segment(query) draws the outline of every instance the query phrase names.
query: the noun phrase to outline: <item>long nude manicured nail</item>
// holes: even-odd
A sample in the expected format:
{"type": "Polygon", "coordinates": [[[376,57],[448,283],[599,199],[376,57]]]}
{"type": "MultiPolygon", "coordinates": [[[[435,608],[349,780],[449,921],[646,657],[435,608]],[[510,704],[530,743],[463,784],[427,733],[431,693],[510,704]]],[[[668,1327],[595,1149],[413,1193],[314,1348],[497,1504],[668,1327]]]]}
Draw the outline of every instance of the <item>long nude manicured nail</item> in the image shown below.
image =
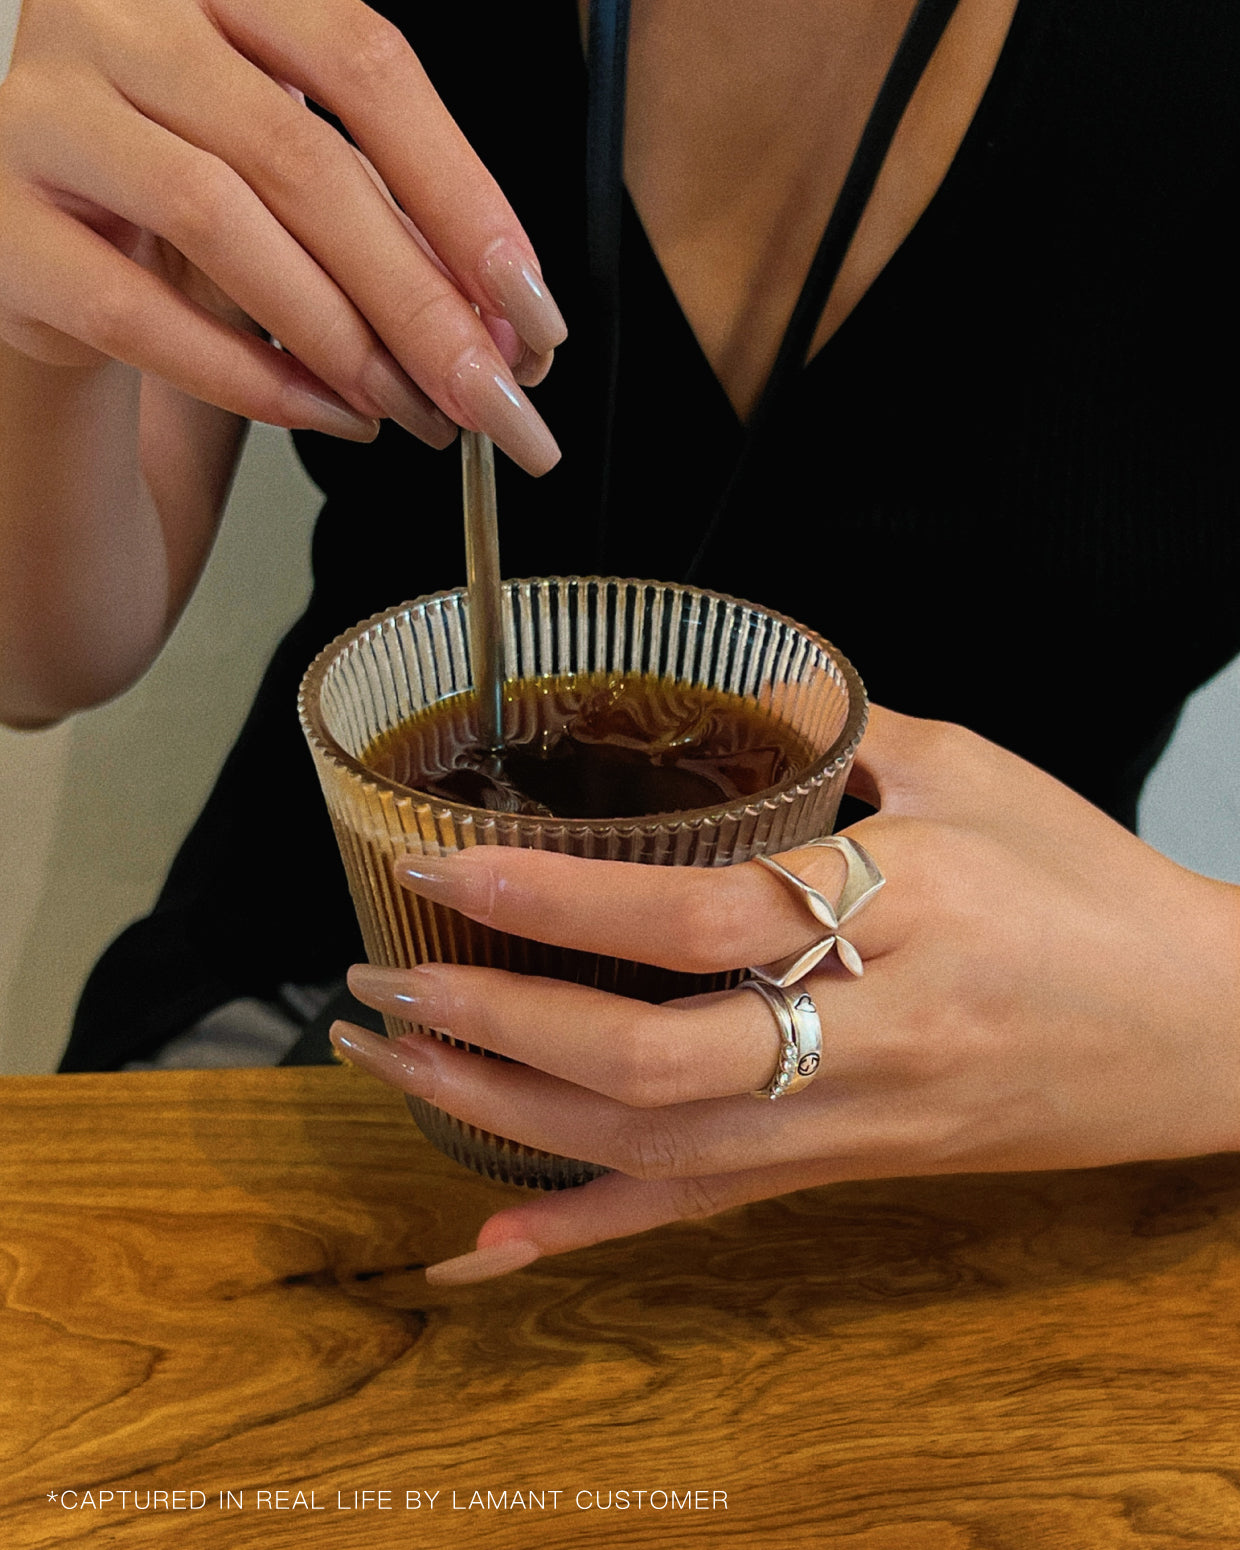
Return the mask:
{"type": "Polygon", "coordinates": [[[450,376],[451,391],[465,414],[525,471],[535,476],[546,473],[560,460],[560,449],[536,411],[506,369],[500,366],[497,356],[489,358],[480,351],[470,351],[458,364],[450,376]]]}
{"type": "Polygon", "coordinates": [[[333,396],[299,383],[293,390],[295,408],[294,413],[304,428],[320,431],[330,435],[359,442],[370,442],[376,438],[380,426],[376,419],[361,415],[333,396]]]}
{"type": "Polygon", "coordinates": [[[405,1087],[419,1065],[403,1043],[399,1044],[343,1021],[335,1021],[329,1032],[330,1041],[337,1052],[351,1064],[389,1083],[405,1087]]]}
{"type": "MultiPolygon", "coordinates": [[[[418,971],[368,964],[354,964],[348,969],[347,980],[349,988],[358,999],[380,1011],[387,1012],[411,1022],[430,1025],[432,1007],[439,999],[427,992],[430,988],[419,983],[418,971]]],[[[437,1020],[433,1025],[441,1031],[446,1031],[437,1020]]]]}
{"type": "Polygon", "coordinates": [[[399,884],[436,903],[442,903],[471,915],[485,916],[491,909],[494,898],[494,880],[489,870],[479,871],[461,863],[461,858],[452,856],[435,858],[412,855],[399,858],[393,863],[393,873],[399,884]]]}
{"type": "Polygon", "coordinates": [[[382,413],[416,437],[438,449],[447,448],[455,439],[458,429],[396,364],[385,356],[372,357],[363,370],[360,385],[364,393],[382,413]]]}
{"type": "Polygon", "coordinates": [[[479,275],[498,313],[510,322],[527,345],[540,355],[552,350],[567,338],[567,327],[538,269],[512,240],[501,237],[486,250],[479,265],[479,275]]]}
{"type": "Polygon", "coordinates": [[[518,1239],[484,1248],[440,1262],[427,1268],[426,1279],[431,1285],[457,1285],[470,1284],[497,1277],[524,1268],[540,1257],[540,1248],[530,1241],[518,1239]]]}

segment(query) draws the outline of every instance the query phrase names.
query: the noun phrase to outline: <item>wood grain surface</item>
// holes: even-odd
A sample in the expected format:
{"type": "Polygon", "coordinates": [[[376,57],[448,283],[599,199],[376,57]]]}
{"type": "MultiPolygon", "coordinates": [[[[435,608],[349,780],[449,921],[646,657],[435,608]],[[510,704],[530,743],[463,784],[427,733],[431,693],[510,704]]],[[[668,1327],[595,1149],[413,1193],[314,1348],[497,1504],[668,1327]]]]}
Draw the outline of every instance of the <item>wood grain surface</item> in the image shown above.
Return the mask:
{"type": "Polygon", "coordinates": [[[1240,1545],[1240,1157],[1073,1173],[897,1181],[816,1191],[536,1265],[513,1277],[471,1288],[429,1289],[419,1267],[467,1247],[488,1209],[516,1193],[471,1177],[422,1143],[397,1098],[351,1070],[287,1070],[11,1078],[0,1081],[0,1547],[303,1547],[541,1547],[828,1546],[832,1550],[1192,1550],[1240,1545]]]}

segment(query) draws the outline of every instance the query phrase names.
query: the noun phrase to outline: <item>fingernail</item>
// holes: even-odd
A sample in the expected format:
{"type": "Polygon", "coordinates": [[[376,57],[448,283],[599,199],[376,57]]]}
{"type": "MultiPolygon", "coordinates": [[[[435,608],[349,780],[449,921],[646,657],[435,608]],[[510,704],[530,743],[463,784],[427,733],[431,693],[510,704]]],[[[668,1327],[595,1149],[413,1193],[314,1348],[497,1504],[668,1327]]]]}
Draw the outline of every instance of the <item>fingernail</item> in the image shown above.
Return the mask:
{"type": "Polygon", "coordinates": [[[458,364],[450,378],[453,393],[464,413],[525,471],[535,476],[544,474],[558,462],[561,454],[553,437],[527,398],[496,357],[485,357],[481,351],[470,351],[458,364]]]}
{"type": "Polygon", "coordinates": [[[554,359],[554,351],[541,354],[525,347],[512,368],[515,380],[524,387],[535,387],[546,378],[554,359]]]}
{"type": "Polygon", "coordinates": [[[335,1021],[329,1031],[329,1038],[336,1051],[351,1064],[383,1080],[401,1085],[415,1071],[415,1060],[404,1046],[347,1022],[335,1021]]]}
{"type": "Polygon", "coordinates": [[[368,361],[363,371],[360,386],[384,416],[393,420],[417,438],[438,449],[446,448],[455,439],[458,428],[390,358],[377,355],[368,361]]]}
{"type": "Polygon", "coordinates": [[[527,1240],[517,1239],[483,1248],[427,1267],[426,1278],[431,1285],[457,1285],[470,1284],[501,1276],[525,1267],[540,1257],[541,1252],[538,1246],[527,1240]]]}
{"type": "MultiPolygon", "coordinates": [[[[408,1021],[430,1026],[431,1007],[439,999],[431,993],[431,987],[418,984],[419,971],[369,964],[354,964],[348,969],[347,980],[349,988],[358,999],[380,1011],[389,1013],[408,1021]]],[[[440,1031],[446,1031],[437,1020],[433,1025],[440,1031]]]]}
{"type": "Polygon", "coordinates": [[[461,865],[461,858],[457,856],[435,858],[413,855],[399,858],[393,863],[393,872],[398,884],[409,888],[420,896],[473,916],[484,917],[489,914],[494,900],[495,882],[489,869],[483,870],[461,865]]]}
{"type": "Polygon", "coordinates": [[[376,419],[360,415],[334,396],[299,383],[293,389],[294,408],[292,417],[296,417],[304,428],[320,431],[337,437],[363,443],[373,441],[378,434],[379,424],[376,419]]]}
{"type": "Polygon", "coordinates": [[[553,349],[565,340],[568,332],[563,318],[537,268],[512,239],[500,238],[486,250],[479,265],[479,275],[497,311],[510,322],[530,348],[541,355],[553,349]]]}

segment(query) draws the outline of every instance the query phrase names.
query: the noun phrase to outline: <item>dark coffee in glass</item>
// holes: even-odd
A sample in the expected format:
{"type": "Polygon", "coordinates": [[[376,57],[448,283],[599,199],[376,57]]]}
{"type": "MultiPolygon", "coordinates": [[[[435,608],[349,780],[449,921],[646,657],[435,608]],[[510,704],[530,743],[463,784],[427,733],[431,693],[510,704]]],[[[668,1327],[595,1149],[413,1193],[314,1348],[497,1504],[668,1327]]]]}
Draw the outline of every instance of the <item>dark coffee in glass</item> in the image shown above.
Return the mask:
{"type": "MultiPolygon", "coordinates": [[[[820,636],[764,608],[698,589],[642,580],[568,577],[504,582],[504,673],[510,683],[501,755],[480,748],[472,713],[468,599],[462,590],[415,600],[360,624],[324,649],[303,680],[300,712],[343,857],[369,959],[402,968],[429,961],[483,965],[585,983],[607,992],[654,1001],[720,988],[736,976],[679,974],[602,954],[579,952],[491,931],[396,884],[392,864],[402,856],[440,857],[475,846],[514,846],[635,864],[715,867],[791,849],[830,831],[866,716],[864,688],[851,665],[820,636]]],[[[600,1171],[592,1164],[554,1156],[467,1126],[420,1100],[408,1100],[419,1127],[441,1151],[494,1178],[544,1189],[578,1184],[600,1171]]],[[[386,1018],[390,1035],[409,1033],[409,1024],[386,1018]]]]}
{"type": "Polygon", "coordinates": [[[632,818],[710,808],[775,787],[813,762],[813,750],[804,738],[747,699],[700,686],[678,684],[648,677],[598,674],[555,677],[507,686],[504,746],[490,751],[478,743],[476,702],[472,692],[443,701],[384,734],[361,757],[367,768],[399,784],[452,802],[496,812],[579,819],[632,818]]]}

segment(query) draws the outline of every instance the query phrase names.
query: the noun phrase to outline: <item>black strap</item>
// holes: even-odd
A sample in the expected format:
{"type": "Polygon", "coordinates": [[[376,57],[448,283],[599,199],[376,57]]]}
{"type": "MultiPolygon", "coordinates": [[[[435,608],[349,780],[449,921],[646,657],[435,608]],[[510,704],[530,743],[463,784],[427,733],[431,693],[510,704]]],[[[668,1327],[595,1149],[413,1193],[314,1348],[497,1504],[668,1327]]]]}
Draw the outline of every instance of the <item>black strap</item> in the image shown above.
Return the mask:
{"type": "MultiPolygon", "coordinates": [[[[876,99],[795,306],[768,381],[748,424],[739,458],[684,579],[693,581],[765,434],[805,364],[814,333],[905,110],[957,6],[959,0],[918,0],[876,99]]],[[[599,558],[605,541],[620,339],[619,234],[623,174],[622,159],[628,0],[591,0],[588,58],[587,147],[587,216],[591,272],[599,305],[605,309],[608,346],[605,413],[604,484],[599,516],[599,558]],[[606,66],[615,72],[609,81],[600,77],[606,66]]]]}
{"type": "Polygon", "coordinates": [[[623,157],[630,0],[590,0],[587,46],[586,207],[588,267],[595,311],[604,332],[605,377],[602,386],[604,412],[599,493],[596,511],[596,564],[601,568],[606,543],[620,352],[620,254],[623,201],[623,157]]]}

